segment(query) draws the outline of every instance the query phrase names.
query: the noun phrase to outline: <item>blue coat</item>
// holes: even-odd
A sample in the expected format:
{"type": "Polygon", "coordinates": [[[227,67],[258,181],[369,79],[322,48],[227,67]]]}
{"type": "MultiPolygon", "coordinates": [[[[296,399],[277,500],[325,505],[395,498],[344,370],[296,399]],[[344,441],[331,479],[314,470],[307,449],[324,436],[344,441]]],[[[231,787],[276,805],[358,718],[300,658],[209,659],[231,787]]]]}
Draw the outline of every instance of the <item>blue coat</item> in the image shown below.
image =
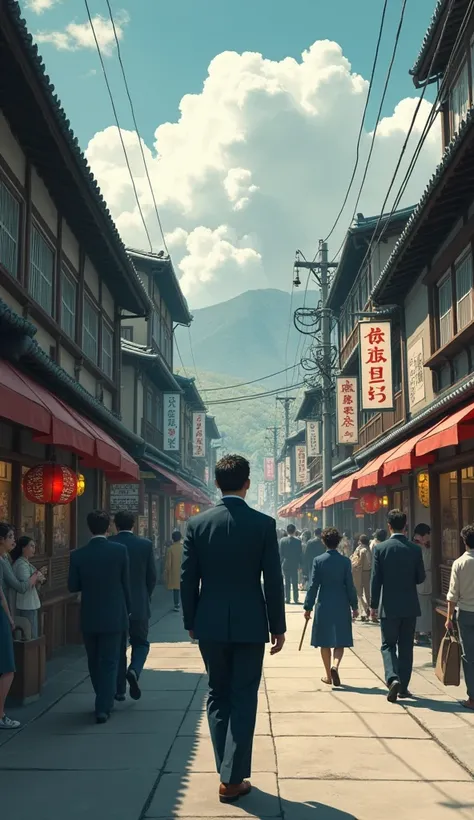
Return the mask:
{"type": "Polygon", "coordinates": [[[129,561],[131,600],[131,620],[148,620],[151,613],[150,602],[157,580],[154,552],[152,542],[148,539],[137,536],[133,532],[121,531],[109,540],[123,544],[127,549],[129,561]]]}
{"type": "Polygon", "coordinates": [[[101,633],[124,632],[128,629],[130,606],[129,564],[127,550],[123,545],[99,536],[91,538],[87,545],[71,552],[70,561],[68,587],[70,592],[81,592],[81,626],[83,633],[101,633]]]}
{"type": "Polygon", "coordinates": [[[336,550],[329,550],[323,555],[314,559],[311,584],[307,593],[304,605],[304,610],[311,611],[316,601],[311,643],[314,647],[349,647],[353,645],[352,628],[352,615],[351,610],[357,610],[357,595],[352,576],[351,561],[336,550]]]}
{"type": "Polygon", "coordinates": [[[286,631],[283,581],[274,519],[251,508],[241,498],[225,498],[214,507],[190,520],[184,542],[181,578],[181,594],[185,628],[194,632],[196,637],[203,641],[213,642],[264,643],[269,640],[269,631],[273,634],[282,634],[286,631]],[[264,592],[261,584],[262,573],[264,592]]]}
{"type": "Polygon", "coordinates": [[[421,614],[418,596],[417,585],[423,582],[426,576],[423,560],[422,550],[420,546],[411,542],[405,535],[397,533],[377,546],[373,552],[371,586],[371,608],[380,610],[380,617],[397,618],[415,618],[421,614]]]}

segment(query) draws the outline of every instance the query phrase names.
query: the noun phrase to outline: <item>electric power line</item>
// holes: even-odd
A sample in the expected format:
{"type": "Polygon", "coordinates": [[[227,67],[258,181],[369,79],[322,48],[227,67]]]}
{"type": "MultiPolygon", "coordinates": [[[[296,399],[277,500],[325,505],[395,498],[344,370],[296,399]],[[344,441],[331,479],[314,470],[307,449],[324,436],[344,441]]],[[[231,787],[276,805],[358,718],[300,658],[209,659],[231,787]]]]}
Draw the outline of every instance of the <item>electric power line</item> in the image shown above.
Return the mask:
{"type": "Polygon", "coordinates": [[[189,378],[182,358],[177,340],[175,333],[174,336],[174,341],[178,355],[179,358],[186,378],[189,378]]]}
{"type": "MultiPolygon", "coordinates": [[[[279,393],[284,392],[284,387],[280,387],[280,388],[273,390],[256,394],[233,397],[226,399],[220,399],[212,400],[206,403],[210,405],[230,404],[244,402],[271,396],[275,396],[279,393]]],[[[296,388],[303,386],[304,382],[301,382],[292,386],[296,388]]]]}
{"type": "Polygon", "coordinates": [[[120,44],[116,29],[114,17],[109,0],[106,0],[117,50],[117,54],[126,91],[139,146],[147,179],[151,194],[155,212],[165,251],[169,257],[169,253],[155,196],[143,147],[143,143],[139,131],[132,99],[122,58],[120,44]]]}
{"type": "Polygon", "coordinates": [[[368,93],[366,99],[359,131],[356,146],[356,156],[354,166],[344,198],[341,207],[331,228],[324,241],[327,242],[332,235],[336,227],[345,208],[356,174],[360,157],[360,146],[367,112],[373,85],[385,20],[388,2],[388,0],[385,0],[380,23],[378,36],[369,83],[368,93]]]}
{"type": "Polygon", "coordinates": [[[202,388],[202,392],[208,393],[209,392],[213,392],[227,390],[249,385],[268,379],[280,374],[284,373],[289,370],[293,370],[298,365],[294,365],[289,367],[271,374],[249,381],[228,386],[211,388],[202,388]]]}
{"type": "Polygon", "coordinates": [[[122,134],[117,112],[112,92],[104,62],[94,26],[89,6],[88,0],[84,0],[89,21],[99,58],[111,104],[123,151],[134,194],[140,216],[149,244],[151,253],[153,248],[149,232],[145,221],[136,186],[122,134]]]}

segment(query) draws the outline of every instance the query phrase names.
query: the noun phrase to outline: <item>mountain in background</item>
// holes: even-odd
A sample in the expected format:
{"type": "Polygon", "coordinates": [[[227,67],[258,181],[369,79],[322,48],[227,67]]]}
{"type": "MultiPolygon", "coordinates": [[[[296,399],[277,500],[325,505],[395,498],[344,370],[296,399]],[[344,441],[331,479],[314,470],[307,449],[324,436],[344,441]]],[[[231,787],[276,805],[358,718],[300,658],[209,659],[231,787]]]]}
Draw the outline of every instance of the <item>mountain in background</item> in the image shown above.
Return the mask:
{"type": "MultiPolygon", "coordinates": [[[[293,311],[305,303],[309,307],[316,306],[318,299],[318,291],[308,290],[305,301],[304,287],[290,295],[286,292],[274,289],[248,291],[226,302],[192,311],[194,317],[190,330],[178,327],[176,331],[177,344],[184,364],[192,373],[194,369],[237,377],[249,381],[283,369],[299,360],[305,337],[296,330],[293,323],[293,311]]],[[[286,373],[262,382],[262,390],[286,385],[286,373]]],[[[175,369],[180,367],[179,355],[175,359],[175,369]]],[[[288,377],[291,385],[293,372],[289,372],[288,377]]]]}

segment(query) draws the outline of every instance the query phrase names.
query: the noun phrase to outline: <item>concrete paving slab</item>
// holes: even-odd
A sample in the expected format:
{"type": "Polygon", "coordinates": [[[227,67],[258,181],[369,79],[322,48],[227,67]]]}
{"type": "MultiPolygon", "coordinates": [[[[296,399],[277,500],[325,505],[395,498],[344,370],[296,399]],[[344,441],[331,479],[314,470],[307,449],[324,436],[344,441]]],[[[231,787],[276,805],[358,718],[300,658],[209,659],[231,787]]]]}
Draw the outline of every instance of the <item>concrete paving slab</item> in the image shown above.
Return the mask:
{"type": "MultiPolygon", "coordinates": [[[[145,669],[140,677],[140,687],[143,692],[164,691],[188,691],[193,692],[203,679],[202,675],[187,671],[166,671],[158,670],[156,671],[145,669]]],[[[93,694],[93,688],[89,678],[74,689],[75,693],[86,693],[93,694]]]]}
{"type": "Polygon", "coordinates": [[[423,780],[446,780],[471,781],[470,775],[431,740],[418,740],[415,744],[412,740],[394,739],[388,741],[372,738],[353,738],[349,740],[341,737],[329,738],[314,737],[306,738],[304,745],[299,738],[277,737],[275,741],[279,777],[307,777],[319,779],[329,779],[344,778],[356,780],[390,780],[394,781],[423,780]]]}
{"type": "MultiPolygon", "coordinates": [[[[198,773],[216,773],[215,759],[212,744],[210,738],[205,736],[194,737],[179,737],[175,740],[166,763],[165,769],[167,773],[183,773],[187,772],[198,773]]],[[[273,739],[269,736],[259,736],[254,739],[252,772],[276,772],[276,762],[273,744],[273,739]]]]}
{"type": "MultiPolygon", "coordinates": [[[[191,703],[190,708],[191,711],[201,711],[206,708],[207,696],[207,690],[203,687],[197,691],[191,703]]],[[[258,711],[269,712],[268,706],[267,697],[263,690],[259,694],[258,707],[258,711]]]]}
{"type": "Polygon", "coordinates": [[[1,809],[2,817],[17,820],[64,820],[96,820],[108,818],[115,820],[134,820],[138,818],[156,779],[156,773],[143,770],[135,770],[132,776],[124,777],[123,771],[62,771],[60,775],[55,771],[30,771],[25,773],[23,766],[21,771],[0,771],[0,790],[2,794],[1,809]]]}
{"type": "MultiPolygon", "coordinates": [[[[209,730],[206,712],[204,711],[199,712],[193,711],[186,715],[179,731],[179,736],[192,736],[196,734],[209,736],[209,730]]],[[[255,736],[271,734],[269,713],[265,712],[259,712],[257,716],[255,736]]]]}
{"type": "Polygon", "coordinates": [[[299,737],[312,736],[343,737],[367,737],[429,739],[429,735],[407,714],[385,714],[381,715],[369,713],[358,715],[345,712],[341,713],[318,713],[314,714],[298,713],[274,713],[271,717],[272,732],[275,737],[282,736],[295,736],[299,737]]]}
{"type": "Polygon", "coordinates": [[[405,707],[408,712],[430,730],[456,728],[460,729],[462,725],[467,729],[472,727],[472,718],[461,705],[461,704],[449,698],[442,699],[441,696],[433,699],[423,698],[412,701],[405,701],[405,707]]]}
{"type": "MultiPolygon", "coordinates": [[[[182,692],[178,691],[146,692],[139,701],[132,701],[129,699],[123,704],[117,703],[115,707],[117,711],[126,708],[136,711],[175,710],[181,711],[189,705],[193,696],[193,692],[182,692]],[[186,706],[182,706],[185,702],[186,706]]],[[[94,694],[72,693],[61,699],[49,712],[81,712],[91,716],[94,709],[94,694]]]]}
{"type": "MultiPolygon", "coordinates": [[[[266,680],[266,685],[267,691],[286,692],[292,693],[305,692],[326,692],[333,687],[328,687],[328,684],[322,682],[321,676],[313,678],[305,677],[287,678],[289,677],[277,678],[271,677],[266,680]]],[[[379,691],[380,683],[375,677],[366,678],[348,679],[347,685],[343,683],[341,691],[349,686],[353,689],[374,689],[379,691]]]]}
{"type": "Polygon", "coordinates": [[[221,804],[218,800],[218,790],[219,778],[216,774],[201,773],[182,776],[178,774],[164,774],[160,780],[152,801],[146,815],[147,818],[159,818],[163,820],[170,818],[246,818],[250,820],[281,817],[280,804],[276,776],[270,773],[257,773],[253,779],[253,792],[239,803],[231,805],[221,804]]]}
{"type": "Polygon", "coordinates": [[[161,670],[180,670],[183,672],[196,672],[203,674],[205,670],[204,664],[201,658],[191,658],[160,657],[158,658],[153,654],[147,661],[147,669],[151,670],[156,667],[161,670]]]}
{"type": "MultiPolygon", "coordinates": [[[[272,678],[309,678],[320,677],[323,673],[322,667],[318,668],[317,666],[304,668],[286,667],[275,667],[270,664],[264,668],[264,679],[269,680],[272,678]]],[[[363,678],[367,679],[369,678],[380,685],[380,679],[373,673],[365,667],[349,668],[344,665],[340,669],[341,678],[348,680],[358,679],[363,678]]]]}
{"type": "Polygon", "coordinates": [[[280,779],[279,788],[286,820],[352,820],[431,820],[472,820],[474,813],[474,783],[441,783],[406,782],[391,789],[386,782],[345,780],[320,781],[304,779],[280,779]],[[389,798],[386,789],[390,788],[389,798]]]}
{"type": "Polygon", "coordinates": [[[303,713],[334,712],[342,712],[363,713],[371,712],[380,714],[401,712],[403,708],[400,704],[389,704],[383,693],[379,694],[368,694],[357,692],[351,692],[333,689],[327,692],[311,692],[305,693],[304,698],[295,698],[289,693],[268,692],[269,707],[271,712],[294,712],[296,708],[303,713]]]}
{"type": "MultiPolygon", "coordinates": [[[[50,737],[56,735],[85,735],[134,734],[167,733],[176,734],[184,718],[186,706],[181,710],[136,711],[131,703],[130,708],[121,705],[116,709],[108,722],[103,725],[97,725],[90,714],[79,712],[68,713],[59,711],[51,711],[32,723],[28,730],[29,736],[38,735],[50,737]]],[[[190,727],[194,724],[191,715],[190,722],[190,727]]],[[[180,696],[186,693],[175,693],[180,696]]],[[[128,743],[128,739],[120,742],[128,743]]]]}
{"type": "Polygon", "coordinates": [[[438,729],[433,733],[436,739],[443,744],[444,748],[455,749],[455,753],[458,760],[466,766],[474,777],[474,732],[465,726],[460,732],[459,728],[449,729],[438,729]]]}
{"type": "Polygon", "coordinates": [[[117,743],[112,734],[76,735],[72,743],[70,735],[50,735],[46,744],[43,736],[22,732],[0,750],[0,767],[6,769],[18,769],[23,771],[27,769],[74,770],[117,771],[140,770],[157,771],[162,767],[175,736],[175,732],[169,730],[151,734],[127,735],[127,742],[117,743]]]}

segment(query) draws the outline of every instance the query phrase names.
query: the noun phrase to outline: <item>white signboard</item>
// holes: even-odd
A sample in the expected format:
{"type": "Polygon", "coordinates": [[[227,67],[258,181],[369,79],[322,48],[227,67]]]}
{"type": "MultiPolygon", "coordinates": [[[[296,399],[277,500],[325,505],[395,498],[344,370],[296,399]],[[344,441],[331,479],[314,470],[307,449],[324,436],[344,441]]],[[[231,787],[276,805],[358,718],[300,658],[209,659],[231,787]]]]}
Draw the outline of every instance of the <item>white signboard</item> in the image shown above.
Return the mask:
{"type": "Polygon", "coordinates": [[[425,398],[424,365],[423,342],[423,338],[420,338],[408,348],[407,356],[408,365],[409,404],[411,408],[425,398]]]}
{"type": "Polygon", "coordinates": [[[394,409],[393,394],[392,370],[391,335],[391,321],[365,321],[359,323],[359,334],[361,385],[361,410],[368,410],[377,411],[394,409]]]}
{"type": "Polygon", "coordinates": [[[338,377],[336,380],[336,398],[337,444],[347,444],[349,445],[358,443],[358,395],[357,378],[351,377],[338,377]]]}
{"type": "Polygon", "coordinates": [[[306,484],[307,476],[307,466],[306,445],[297,445],[295,448],[296,478],[296,482],[302,485],[306,484]]]}
{"type": "Polygon", "coordinates": [[[317,421],[306,421],[306,440],[307,454],[308,458],[312,458],[321,455],[320,446],[320,423],[317,421]]]}
{"type": "Polygon", "coordinates": [[[291,458],[289,455],[285,460],[285,488],[284,492],[287,494],[291,493],[291,458]]]}
{"type": "Polygon", "coordinates": [[[127,484],[113,484],[109,485],[110,503],[109,502],[110,513],[114,514],[120,510],[125,510],[133,513],[138,514],[140,510],[140,485],[136,483],[127,484]]]}
{"type": "Polygon", "coordinates": [[[284,495],[285,491],[285,462],[278,462],[278,495],[284,495]]]}
{"type": "Polygon", "coordinates": [[[164,438],[164,451],[179,451],[180,447],[180,394],[172,393],[163,393],[163,398],[164,438]]]}
{"type": "Polygon", "coordinates": [[[193,457],[198,458],[205,457],[205,412],[195,412],[193,415],[193,457]]]}
{"type": "Polygon", "coordinates": [[[265,501],[265,487],[264,483],[259,483],[258,486],[258,507],[263,508],[265,501]]]}

